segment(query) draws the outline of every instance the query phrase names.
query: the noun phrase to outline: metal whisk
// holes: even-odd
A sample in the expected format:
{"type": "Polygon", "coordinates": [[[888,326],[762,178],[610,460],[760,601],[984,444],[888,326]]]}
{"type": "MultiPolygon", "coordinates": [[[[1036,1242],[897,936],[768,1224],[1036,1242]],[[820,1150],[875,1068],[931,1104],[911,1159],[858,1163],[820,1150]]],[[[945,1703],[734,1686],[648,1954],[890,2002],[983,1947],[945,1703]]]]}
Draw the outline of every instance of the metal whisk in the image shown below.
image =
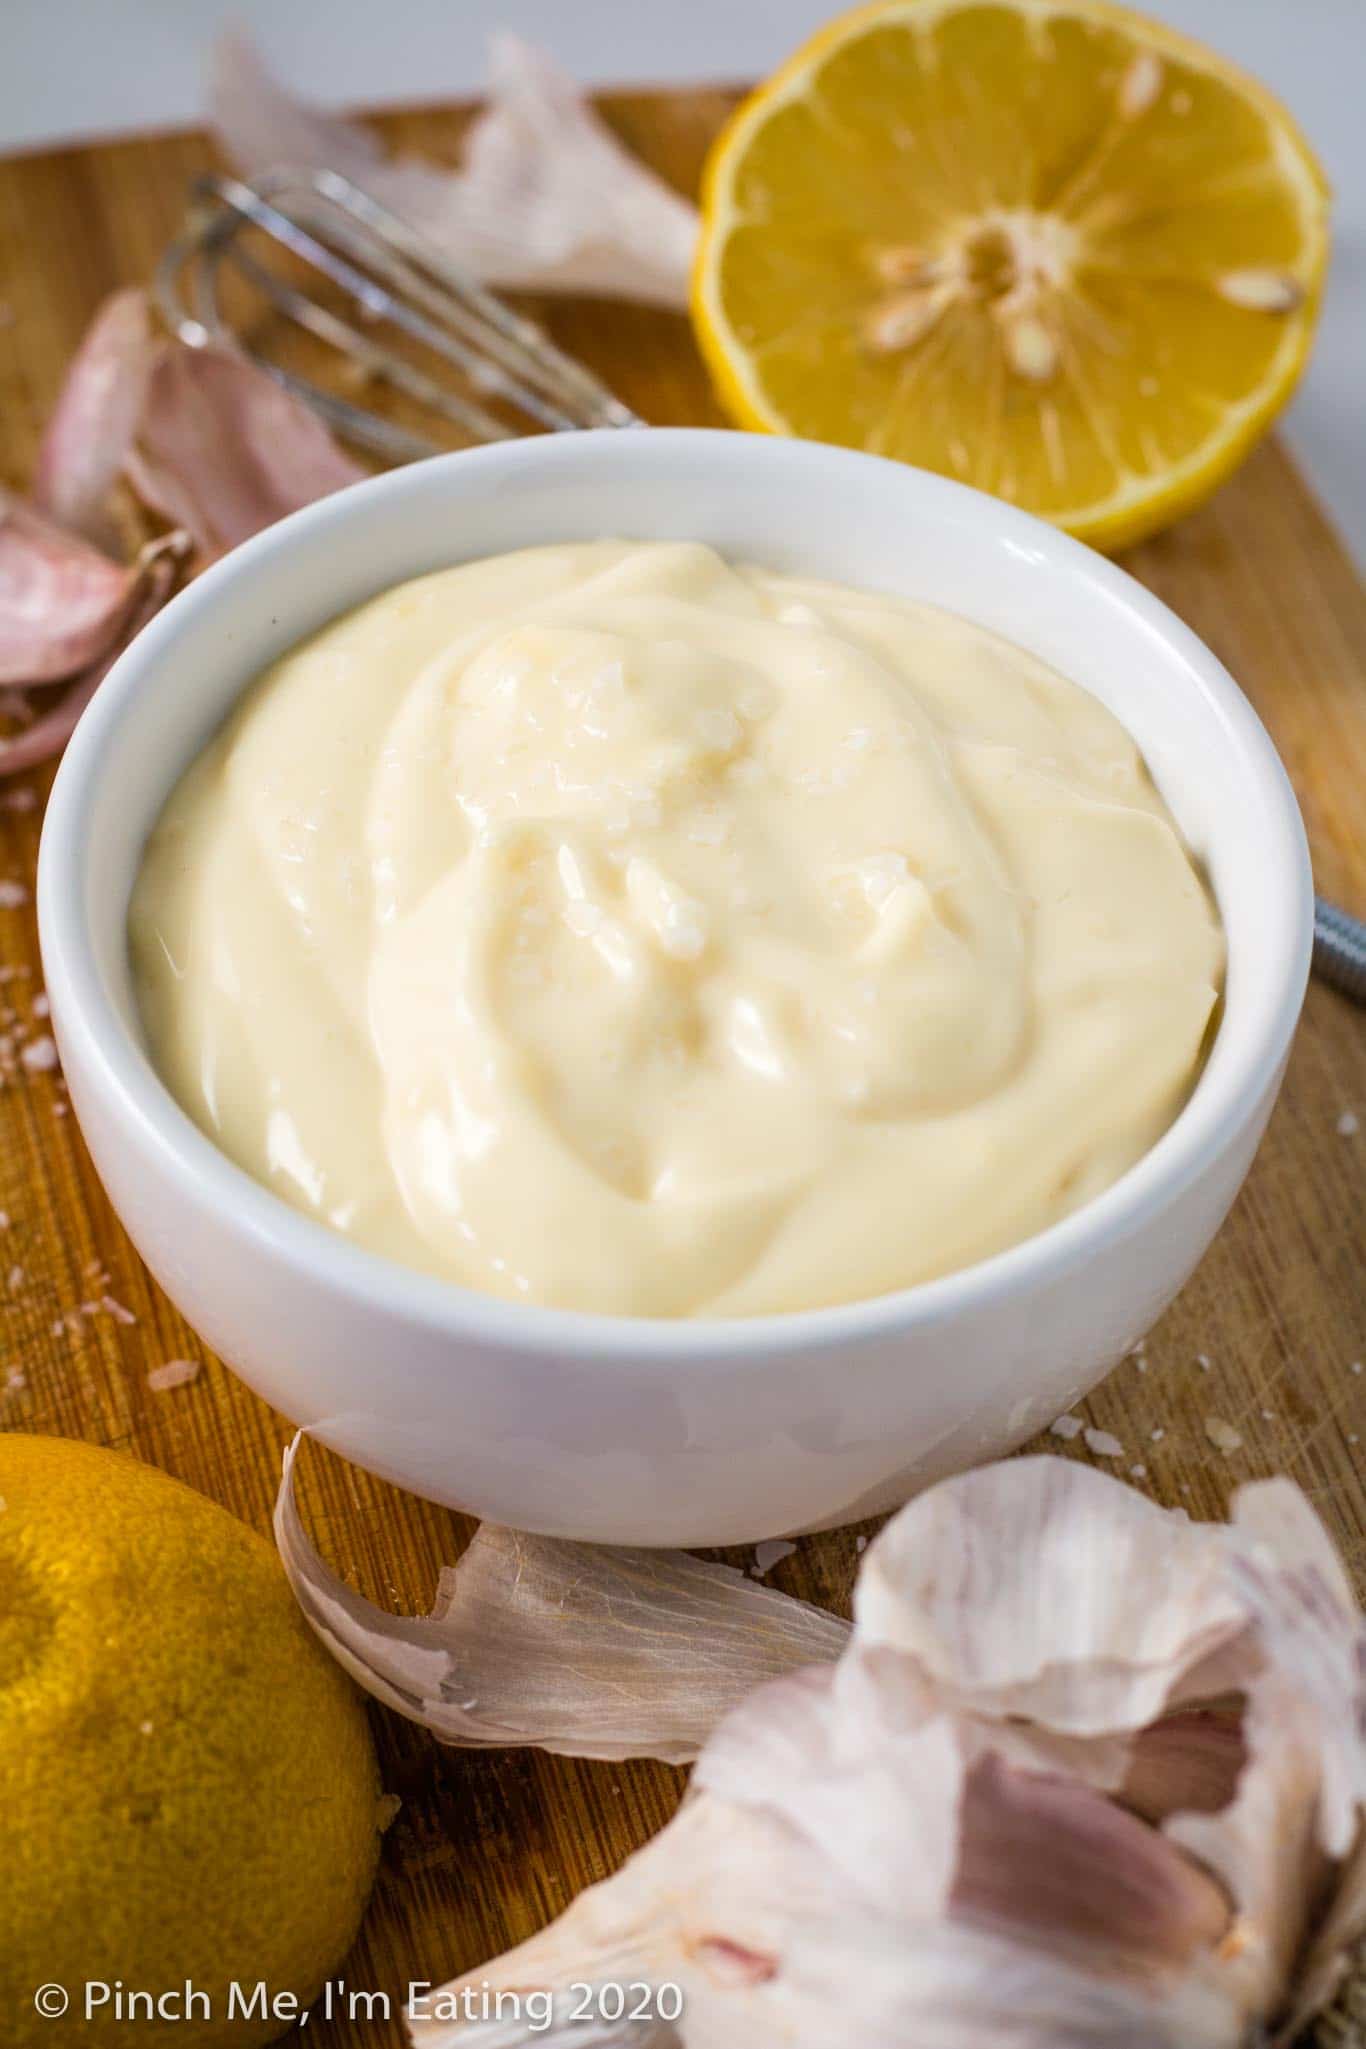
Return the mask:
{"type": "Polygon", "coordinates": [[[535,323],[519,315],[453,264],[439,248],[350,181],[334,172],[279,168],[250,181],[211,175],[195,181],[187,227],[165,253],[156,277],[157,298],[170,327],[188,343],[232,342],[300,395],[342,436],[396,463],[440,453],[444,444],[328,390],[254,346],[250,325],[224,311],[222,288],[225,270],[272,312],[340,354],[350,379],[395,392],[479,442],[511,438],[532,428],[634,427],[643,424],[599,379],[555,346],[535,323]],[[313,275],[307,288],[253,252],[263,237],[313,275]],[[423,356],[442,365],[444,377],[424,366],[423,356]]]}
{"type": "MultiPolygon", "coordinates": [[[[209,175],[195,182],[187,227],[164,255],[155,284],[161,310],[173,330],[188,343],[232,342],[306,400],[339,434],[394,464],[434,455],[446,444],[340,395],[254,345],[250,321],[229,315],[222,298],[226,271],[234,287],[339,356],[341,377],[394,394],[478,442],[512,438],[532,428],[636,427],[645,424],[595,376],[556,346],[535,323],[519,315],[450,261],[438,247],[346,178],[334,172],[280,168],[251,180],[209,175]],[[279,253],[310,281],[297,283],[281,269],[279,253]],[[261,239],[276,246],[273,264],[253,251],[261,239]]],[[[1366,924],[1320,899],[1316,903],[1314,965],[1320,977],[1361,1003],[1366,1001],[1366,924]]]]}

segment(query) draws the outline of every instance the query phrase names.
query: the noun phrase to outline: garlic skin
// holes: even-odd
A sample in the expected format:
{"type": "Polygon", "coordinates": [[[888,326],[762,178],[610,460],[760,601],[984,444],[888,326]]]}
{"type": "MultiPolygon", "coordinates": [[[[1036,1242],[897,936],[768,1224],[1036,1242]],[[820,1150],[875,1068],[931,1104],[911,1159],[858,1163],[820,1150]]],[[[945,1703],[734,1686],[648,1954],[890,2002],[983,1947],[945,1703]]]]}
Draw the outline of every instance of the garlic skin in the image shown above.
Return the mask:
{"type": "MultiPolygon", "coordinates": [[[[93,660],[71,679],[64,691],[32,720],[10,736],[0,740],[0,779],[43,763],[61,751],[91,699],[118,658],[171,595],[181,575],[190,548],[187,535],[173,531],[145,544],[128,572],[132,589],[131,609],[110,626],[110,635],[93,660]]],[[[5,567],[0,546],[0,579],[5,567]]],[[[4,504],[0,499],[0,522],[4,517],[4,504]]],[[[59,611],[50,616],[60,621],[59,611]]]]}
{"type": "Polygon", "coordinates": [[[158,349],[146,293],[136,287],[113,292],[100,306],[67,370],[57,402],[40,444],[32,485],[33,502],[48,519],[116,558],[122,553],[121,537],[109,503],[145,408],[148,386],[158,349]]]}
{"type": "Polygon", "coordinates": [[[673,1764],[692,1763],[716,1724],[754,1688],[781,1674],[838,1657],[850,1634],[848,1623],[723,1566],[681,1552],[624,1550],[558,1541],[483,1524],[456,1565],[443,1570],[433,1611],[427,1618],[396,1617],[378,1608],[330,1572],[303,1530],[293,1492],[299,1437],[287,1448],[274,1521],[277,1548],[303,1613],[324,1644],[367,1692],[453,1746],[533,1746],[557,1753],[614,1761],[646,1755],[673,1764]]]}
{"type": "Polygon", "coordinates": [[[202,562],[297,507],[362,476],[303,402],[235,351],[158,339],[145,293],[130,287],[104,301],[73,358],[39,451],[30,503],[0,488],[0,687],[41,693],[40,704],[20,694],[16,704],[33,715],[16,732],[0,738],[0,778],[33,767],[60,752],[113,662],[167,599],[194,549],[202,562]],[[173,526],[126,562],[113,498],[122,478],[173,526]],[[48,685],[66,686],[54,702],[47,702],[48,685]]]}
{"type": "Polygon", "coordinates": [[[849,2040],[902,2049],[1237,2049],[1250,2038],[1283,2045],[1331,1994],[1346,1950],[1366,1926],[1366,1635],[1332,1545],[1300,1493],[1279,1479],[1241,1490],[1229,1525],[1196,1525],[1078,1462],[1035,1457],[950,1479],[900,1512],[865,1556],[851,1640],[837,1665],[791,1674],[757,1690],[715,1732],[678,1816],[613,1878],[587,1892],[549,1929],[449,1987],[555,1992],[555,2025],[524,2030],[506,2018],[410,2019],[417,2049],[513,2049],[518,2043],[585,2044],[583,2026],[569,2022],[569,1986],[639,1981],[682,1988],[683,2015],[674,2027],[600,2023],[587,2033],[593,2049],[740,2049],[771,2042],[811,2049],[849,2040]]]}
{"type": "Polygon", "coordinates": [[[126,475],[143,502],[192,537],[202,566],[286,515],[362,478],[368,473],[345,454],[309,406],[259,366],[229,347],[194,346],[172,341],[158,348],[148,371],[144,400],[125,459],[126,475]]]}
{"type": "Polygon", "coordinates": [[[455,172],[410,157],[390,160],[366,128],[297,100],[272,78],[247,38],[230,34],[218,45],[210,85],[210,117],[221,146],[246,177],[278,165],[338,171],[431,239],[478,280],[500,287],[599,294],[684,309],[698,220],[696,210],[619,144],[571,78],[544,52],[508,33],[491,38],[488,103],[466,136],[462,166],[455,172]]]}

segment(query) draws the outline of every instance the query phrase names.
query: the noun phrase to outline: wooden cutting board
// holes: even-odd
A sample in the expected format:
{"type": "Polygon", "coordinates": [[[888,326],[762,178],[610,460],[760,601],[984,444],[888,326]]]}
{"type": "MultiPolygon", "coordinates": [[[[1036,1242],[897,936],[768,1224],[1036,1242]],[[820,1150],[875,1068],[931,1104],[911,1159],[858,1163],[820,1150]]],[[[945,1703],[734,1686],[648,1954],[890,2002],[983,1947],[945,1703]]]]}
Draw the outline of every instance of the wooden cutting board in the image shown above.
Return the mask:
{"type": "MultiPolygon", "coordinates": [[[[1113,1458],[1046,1434],[1034,1448],[1095,1461],[1194,1516],[1219,1516],[1234,1485],[1257,1476],[1289,1472],[1317,1505],[1366,1591],[1366,1014],[1317,985],[1311,989],[1280,1106],[1237,1208],[1198,1273],[1149,1339],[1145,1361],[1126,1363],[1079,1412],[1123,1446],[1113,1458]]],[[[45,785],[40,776],[0,790],[0,884],[0,1000],[0,1318],[0,1422],[6,1428],[71,1435],[133,1450],[267,1531],[288,1426],[205,1350],[142,1268],[95,1180],[57,1074],[25,1063],[21,1051],[46,1037],[31,896],[45,785]],[[148,1388],[148,1371],[175,1358],[199,1364],[194,1382],[161,1394],[148,1388]]],[[[347,1982],[399,1998],[409,1979],[440,1981],[527,1936],[662,1824],[678,1801],[682,1775],[656,1765],[594,1766],[539,1755],[447,1752],[395,1717],[375,1713],[386,1786],[403,1801],[347,1982]]],[[[1204,510],[1130,555],[1127,565],[1205,637],[1251,696],[1287,761],[1307,819],[1320,889],[1366,914],[1366,591],[1285,452],[1271,443],[1204,510]]],[[[146,280],[178,221],[187,180],[213,160],[202,135],[184,134],[26,157],[0,167],[0,481],[22,489],[65,363],[99,300],[117,285],[146,280]]],[[[427,1605],[439,1563],[459,1553],[462,1521],[315,1452],[302,1493],[314,1530],[332,1561],[376,1599],[413,1612],[427,1605]]],[[[683,318],[662,312],[582,301],[538,306],[558,341],[594,367],[644,417],[660,424],[720,420],[683,318]]],[[[695,192],[704,150],[734,96],[711,91],[610,97],[603,107],[623,137],[686,193],[695,192]]],[[[855,1531],[806,1540],[771,1576],[789,1591],[845,1609],[855,1571],[855,1531]]],[[[453,163],[465,114],[430,109],[380,122],[393,144],[453,163]]],[[[398,2019],[312,2024],[315,2047],[400,2045],[398,2019]]]]}

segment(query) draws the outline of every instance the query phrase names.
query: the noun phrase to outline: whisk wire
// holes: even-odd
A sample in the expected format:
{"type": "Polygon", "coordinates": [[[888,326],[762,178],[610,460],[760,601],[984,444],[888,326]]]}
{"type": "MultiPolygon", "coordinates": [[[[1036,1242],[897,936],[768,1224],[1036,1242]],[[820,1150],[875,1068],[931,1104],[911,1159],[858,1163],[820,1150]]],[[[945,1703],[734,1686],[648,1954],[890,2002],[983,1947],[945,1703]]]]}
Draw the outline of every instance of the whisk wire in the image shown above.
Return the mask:
{"type": "Polygon", "coordinates": [[[279,168],[252,180],[210,175],[196,181],[190,224],[167,251],[157,276],[158,299],[171,326],[187,342],[232,341],[312,404],[339,432],[397,462],[437,452],[440,444],[317,385],[258,351],[227,319],[218,295],[219,271],[228,262],[278,314],[336,350],[365,378],[388,384],[481,442],[508,438],[530,424],[556,430],[641,423],[593,374],[556,347],[535,323],[516,313],[453,264],[444,253],[353,183],[335,172],[279,168]],[[337,290],[356,318],[320,302],[241,246],[242,230],[254,228],[337,290]],[[426,348],[457,372],[469,389],[453,389],[387,344],[377,331],[387,326],[426,348]],[[496,403],[514,413],[515,425],[490,409],[496,403]]]}

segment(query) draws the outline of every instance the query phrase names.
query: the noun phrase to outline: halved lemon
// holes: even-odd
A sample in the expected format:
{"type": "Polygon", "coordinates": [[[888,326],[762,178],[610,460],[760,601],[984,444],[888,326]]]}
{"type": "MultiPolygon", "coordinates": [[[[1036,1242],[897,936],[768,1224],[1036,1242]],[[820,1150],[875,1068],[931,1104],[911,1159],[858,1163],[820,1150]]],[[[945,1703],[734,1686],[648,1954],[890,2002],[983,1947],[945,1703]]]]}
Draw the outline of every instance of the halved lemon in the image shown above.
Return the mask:
{"type": "Polygon", "coordinates": [[[1328,189],[1320,166],[1291,118],[1270,93],[1199,45],[1106,0],[878,0],[823,29],[741,107],[716,143],[707,171],[692,303],[697,334],[725,407],[741,425],[859,446],[958,477],[1021,505],[1103,548],[1134,541],[1191,508],[1230,472],[1289,397],[1310,349],[1328,251],[1328,189]]]}

